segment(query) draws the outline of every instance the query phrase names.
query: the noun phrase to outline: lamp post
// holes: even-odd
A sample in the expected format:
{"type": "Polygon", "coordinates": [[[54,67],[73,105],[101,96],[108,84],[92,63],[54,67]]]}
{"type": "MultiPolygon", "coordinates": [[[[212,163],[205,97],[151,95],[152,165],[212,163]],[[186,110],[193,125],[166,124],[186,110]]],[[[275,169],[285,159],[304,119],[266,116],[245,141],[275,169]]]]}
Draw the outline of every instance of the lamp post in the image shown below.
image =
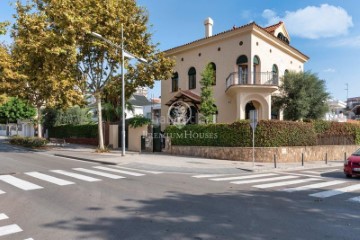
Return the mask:
{"type": "Polygon", "coordinates": [[[125,57],[129,58],[130,59],[136,59],[141,62],[146,63],[148,61],[143,58],[137,57],[134,55],[124,50],[123,25],[121,25],[121,46],[118,45],[105,38],[101,35],[97,33],[93,32],[90,32],[90,36],[91,35],[105,42],[111,46],[121,50],[122,54],[121,72],[122,78],[122,98],[121,96],[122,102],[122,125],[121,123],[122,129],[121,139],[122,141],[122,156],[125,156],[125,91],[124,66],[124,61],[125,57]]]}

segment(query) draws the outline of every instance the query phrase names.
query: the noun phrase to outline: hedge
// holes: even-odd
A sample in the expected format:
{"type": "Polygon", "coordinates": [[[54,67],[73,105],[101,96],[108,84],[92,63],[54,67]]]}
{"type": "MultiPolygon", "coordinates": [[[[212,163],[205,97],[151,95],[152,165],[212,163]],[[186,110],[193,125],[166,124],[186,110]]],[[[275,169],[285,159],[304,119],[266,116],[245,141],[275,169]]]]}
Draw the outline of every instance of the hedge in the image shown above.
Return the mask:
{"type": "MultiPolygon", "coordinates": [[[[319,138],[329,136],[349,139],[346,144],[360,144],[360,124],[329,122],[322,121],[302,122],[267,120],[263,120],[258,123],[255,133],[255,146],[260,147],[300,146],[312,146],[320,143],[319,138]]],[[[248,147],[252,146],[252,130],[248,120],[243,120],[228,124],[191,125],[189,125],[179,128],[175,126],[166,127],[165,134],[170,137],[173,145],[198,146],[213,146],[236,147],[248,147]]]]}
{"type": "Polygon", "coordinates": [[[32,137],[27,137],[15,136],[10,138],[10,144],[23,146],[26,147],[36,148],[37,147],[41,147],[45,146],[48,142],[46,139],[42,138],[32,137]]]}
{"type": "Polygon", "coordinates": [[[88,124],[86,125],[65,125],[53,127],[49,129],[49,138],[97,138],[98,134],[98,125],[96,124],[88,124]]]}

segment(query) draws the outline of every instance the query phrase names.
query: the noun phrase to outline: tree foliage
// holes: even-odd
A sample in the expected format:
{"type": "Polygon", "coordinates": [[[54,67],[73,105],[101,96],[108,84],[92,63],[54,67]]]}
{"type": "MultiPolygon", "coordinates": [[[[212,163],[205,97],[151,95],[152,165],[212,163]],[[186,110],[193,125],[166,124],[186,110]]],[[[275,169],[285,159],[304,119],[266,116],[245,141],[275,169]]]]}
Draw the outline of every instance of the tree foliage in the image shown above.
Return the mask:
{"type": "Polygon", "coordinates": [[[58,109],[50,108],[44,109],[43,114],[44,118],[44,127],[48,129],[55,126],[66,125],[83,125],[92,123],[92,113],[91,113],[89,108],[82,108],[79,106],[75,106],[67,109],[58,109]]]}
{"type": "Polygon", "coordinates": [[[3,22],[0,22],[0,35],[5,35],[7,31],[7,30],[6,28],[11,24],[7,21],[3,22]]]}
{"type": "Polygon", "coordinates": [[[308,72],[290,72],[285,75],[283,79],[283,83],[280,87],[281,95],[273,98],[275,107],[283,108],[284,112],[284,118],[288,120],[317,119],[321,119],[328,110],[327,101],[329,94],[326,89],[324,80],[320,80],[316,74],[306,71],[308,72]]]}
{"type": "Polygon", "coordinates": [[[23,5],[18,0],[17,5],[16,22],[13,27],[12,36],[14,39],[14,45],[12,51],[13,60],[17,68],[17,72],[21,74],[21,77],[14,79],[10,83],[7,93],[13,96],[18,96],[30,102],[37,108],[38,114],[38,137],[42,137],[41,122],[41,107],[46,106],[59,106],[64,107],[73,105],[75,103],[81,103],[83,96],[79,88],[79,83],[76,70],[76,50],[61,33],[61,30],[54,26],[45,14],[33,5],[23,5]]]}
{"type": "MultiPolygon", "coordinates": [[[[147,86],[152,87],[155,79],[166,79],[170,77],[173,61],[164,57],[164,54],[157,50],[157,45],[151,42],[151,35],[147,30],[148,15],[144,9],[136,5],[136,1],[132,0],[114,0],[106,1],[90,0],[86,1],[80,0],[64,0],[60,1],[44,0],[34,0],[38,9],[46,16],[54,29],[58,29],[58,34],[77,50],[76,60],[78,69],[86,84],[85,88],[87,92],[95,97],[98,107],[98,112],[101,112],[101,100],[103,93],[105,87],[113,85],[111,93],[118,96],[121,91],[121,76],[119,73],[119,69],[121,61],[121,51],[94,37],[88,33],[95,32],[103,36],[119,46],[123,40],[125,49],[133,54],[147,59],[149,64],[134,63],[127,60],[124,63],[127,69],[126,76],[126,96],[130,97],[135,90],[137,86],[147,86]],[[121,26],[123,26],[124,32],[124,38],[121,37],[121,26]]],[[[102,115],[98,113],[99,131],[99,142],[100,148],[103,148],[102,134],[102,115]]]]}
{"type": "Polygon", "coordinates": [[[34,107],[31,106],[25,102],[17,98],[10,98],[7,102],[1,105],[0,106],[0,120],[7,123],[10,122],[17,122],[17,120],[22,120],[31,119],[36,115],[36,111],[34,107]]]}
{"type": "Polygon", "coordinates": [[[204,70],[201,75],[202,79],[200,80],[201,88],[201,98],[200,111],[202,115],[202,119],[206,124],[214,122],[213,121],[213,117],[216,112],[215,100],[213,97],[213,84],[215,81],[215,72],[211,64],[208,64],[204,70]]]}

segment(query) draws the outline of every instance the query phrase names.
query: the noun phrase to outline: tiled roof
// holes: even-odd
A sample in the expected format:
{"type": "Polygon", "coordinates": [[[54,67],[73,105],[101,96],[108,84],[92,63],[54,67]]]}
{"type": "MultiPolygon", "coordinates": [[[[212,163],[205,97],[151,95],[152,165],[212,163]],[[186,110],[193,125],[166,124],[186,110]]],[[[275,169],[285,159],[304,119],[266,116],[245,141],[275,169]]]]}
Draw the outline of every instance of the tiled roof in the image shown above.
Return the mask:
{"type": "Polygon", "coordinates": [[[273,25],[263,28],[263,29],[272,34],[273,34],[276,29],[281,26],[282,23],[283,25],[283,22],[281,21],[273,25]]]}
{"type": "MultiPolygon", "coordinates": [[[[200,42],[206,39],[212,38],[217,36],[226,34],[230,32],[236,31],[239,29],[243,29],[250,26],[254,26],[263,31],[271,36],[275,39],[281,41],[269,31],[275,31],[275,29],[279,27],[283,22],[281,21],[278,23],[264,28],[253,22],[243,25],[239,27],[233,27],[232,29],[218,33],[209,37],[202,38],[188,43],[183,45],[178,46],[167,50],[164,52],[168,52],[172,50],[186,46],[191,45],[195,43],[200,42]]],[[[307,58],[310,58],[295,48],[290,45],[286,45],[289,47],[307,58]]]]}
{"type": "Polygon", "coordinates": [[[165,105],[169,105],[168,106],[172,105],[172,104],[180,99],[186,102],[191,102],[195,104],[199,104],[201,100],[201,97],[195,93],[189,90],[180,90],[177,94],[170,99],[165,105]]]}
{"type": "Polygon", "coordinates": [[[170,51],[174,49],[189,45],[190,45],[194,43],[199,42],[206,39],[216,37],[216,36],[224,34],[241,28],[244,28],[251,25],[255,24],[255,22],[251,22],[251,23],[238,27],[233,27],[232,29],[225,31],[219,33],[211,36],[209,37],[202,38],[188,43],[183,45],[178,46],[167,50],[164,52],[170,51]]]}

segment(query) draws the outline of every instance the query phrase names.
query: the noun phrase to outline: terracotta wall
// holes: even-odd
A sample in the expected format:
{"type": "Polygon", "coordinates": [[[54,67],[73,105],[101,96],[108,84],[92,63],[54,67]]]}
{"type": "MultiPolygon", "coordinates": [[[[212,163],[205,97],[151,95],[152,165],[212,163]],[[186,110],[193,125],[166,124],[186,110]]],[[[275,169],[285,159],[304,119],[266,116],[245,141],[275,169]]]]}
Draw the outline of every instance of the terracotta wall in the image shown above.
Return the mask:
{"type": "MultiPolygon", "coordinates": [[[[296,147],[261,148],[255,148],[255,158],[257,162],[274,162],[274,154],[276,157],[278,162],[302,162],[302,154],[304,154],[304,162],[325,160],[327,154],[327,160],[344,160],[345,152],[348,157],[353,152],[360,147],[355,145],[330,145],[326,146],[296,147]]],[[[194,156],[208,158],[241,161],[252,161],[253,148],[229,147],[217,147],[195,146],[174,146],[168,145],[164,150],[170,154],[177,155],[194,156]]]]}

